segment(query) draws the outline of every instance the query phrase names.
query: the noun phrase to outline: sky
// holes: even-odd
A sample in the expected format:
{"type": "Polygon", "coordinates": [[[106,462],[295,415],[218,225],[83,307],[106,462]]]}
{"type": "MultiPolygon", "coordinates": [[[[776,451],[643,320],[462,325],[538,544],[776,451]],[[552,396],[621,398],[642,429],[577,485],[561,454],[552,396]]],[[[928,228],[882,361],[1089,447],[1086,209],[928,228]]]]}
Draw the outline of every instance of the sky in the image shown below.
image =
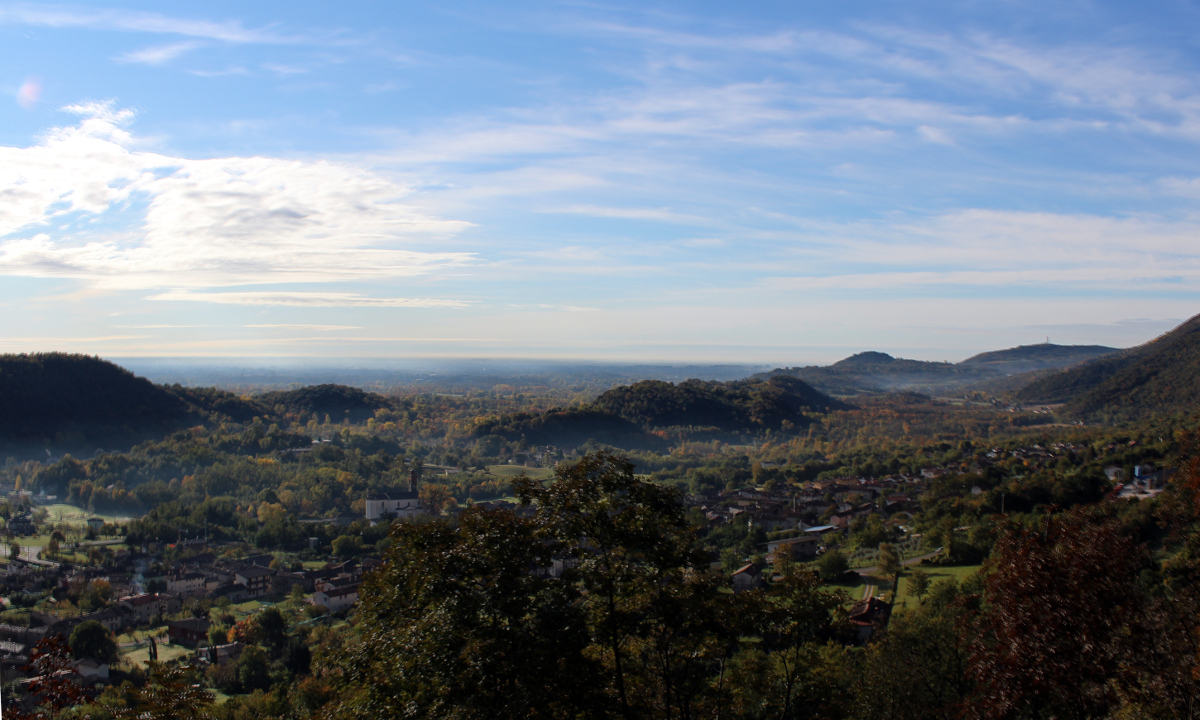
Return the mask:
{"type": "Polygon", "coordinates": [[[1147,341],[1200,311],[1200,7],[1190,2],[677,2],[238,2],[11,3],[0,1],[0,352],[70,351],[114,357],[348,358],[489,357],[804,365],[874,349],[910,358],[958,361],[977,352],[1039,342],[1128,346],[1147,341]]]}

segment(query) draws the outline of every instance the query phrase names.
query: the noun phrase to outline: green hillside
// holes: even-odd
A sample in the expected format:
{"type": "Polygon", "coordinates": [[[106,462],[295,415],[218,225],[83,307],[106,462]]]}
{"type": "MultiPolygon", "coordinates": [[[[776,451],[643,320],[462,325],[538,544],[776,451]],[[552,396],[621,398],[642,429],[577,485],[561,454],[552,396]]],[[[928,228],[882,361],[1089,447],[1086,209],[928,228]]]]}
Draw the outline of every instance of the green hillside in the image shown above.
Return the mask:
{"type": "Polygon", "coordinates": [[[194,407],[218,420],[226,418],[235,422],[250,422],[255,416],[263,417],[272,415],[273,410],[254,399],[248,399],[233,393],[213,388],[192,388],[175,385],[168,389],[194,407]]]}
{"type": "Polygon", "coordinates": [[[1148,411],[1193,411],[1200,403],[1200,316],[1196,316],[1169,332],[1150,342],[1115,355],[1099,358],[1079,367],[1046,377],[1032,383],[1015,394],[1016,399],[1025,403],[1046,402],[1067,402],[1065,412],[1076,415],[1088,415],[1100,412],[1131,413],[1135,414],[1148,411]]]}
{"type": "Polygon", "coordinates": [[[844,409],[846,405],[821,393],[799,379],[785,376],[777,376],[772,378],[722,383],[710,381],[690,380],[675,384],[661,381],[649,380],[611,389],[598,397],[594,404],[596,408],[647,428],[690,426],[712,427],[731,432],[781,428],[786,421],[795,426],[805,426],[809,421],[804,411],[826,411],[830,409],[844,409]]]}
{"type": "Polygon", "coordinates": [[[656,448],[662,444],[660,439],[647,433],[637,424],[603,411],[592,408],[578,409],[555,409],[539,413],[517,413],[486,419],[477,425],[474,432],[475,437],[497,435],[509,441],[523,440],[532,445],[553,445],[563,447],[574,447],[590,441],[630,449],[647,449],[656,448]]]}
{"type": "Polygon", "coordinates": [[[157,385],[109,361],[87,355],[58,353],[0,355],[0,447],[28,450],[39,446],[63,451],[86,451],[160,437],[183,427],[222,421],[247,422],[257,416],[268,417],[274,411],[268,406],[223,390],[157,385]]]}
{"type": "Polygon", "coordinates": [[[384,396],[374,393],[370,393],[354,387],[334,384],[323,384],[286,391],[276,391],[265,393],[254,398],[258,402],[269,408],[274,408],[278,411],[305,414],[329,415],[336,423],[347,417],[352,422],[360,422],[372,416],[376,410],[388,406],[388,401],[384,396]]]}
{"type": "Polygon", "coordinates": [[[35,443],[76,443],[121,442],[181,424],[193,414],[194,408],[176,393],[136,376],[113,363],[85,355],[57,353],[0,355],[0,440],[8,444],[35,443]]]}
{"type": "Polygon", "coordinates": [[[752,434],[766,430],[787,431],[809,425],[812,419],[806,414],[850,407],[822,393],[796,378],[778,375],[772,378],[724,382],[689,380],[677,384],[655,380],[642,381],[606,391],[586,408],[566,410],[558,409],[536,414],[522,413],[489,419],[477,425],[475,436],[498,435],[508,440],[524,439],[528,443],[575,446],[590,440],[623,448],[654,448],[663,444],[663,438],[654,432],[675,428],[695,437],[752,434]]]}

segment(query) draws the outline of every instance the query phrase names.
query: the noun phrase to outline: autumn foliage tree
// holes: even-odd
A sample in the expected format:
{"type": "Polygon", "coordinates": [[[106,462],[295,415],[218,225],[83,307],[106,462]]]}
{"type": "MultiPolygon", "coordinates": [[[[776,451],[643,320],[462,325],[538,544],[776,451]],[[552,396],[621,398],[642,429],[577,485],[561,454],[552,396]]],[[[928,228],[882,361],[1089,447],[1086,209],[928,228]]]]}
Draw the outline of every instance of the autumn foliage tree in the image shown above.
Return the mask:
{"type": "Polygon", "coordinates": [[[1137,649],[1135,629],[1147,597],[1138,577],[1150,566],[1150,553],[1115,520],[1094,509],[1082,509],[1037,520],[1028,526],[1012,528],[1001,537],[985,568],[986,588],[971,650],[969,674],[977,685],[977,695],[968,705],[968,716],[982,720],[1052,717],[1081,719],[1103,717],[1119,703],[1116,682],[1120,668],[1137,649]]]}
{"type": "Polygon", "coordinates": [[[131,701],[127,706],[113,710],[114,720],[210,720],[214,698],[212,694],[196,685],[188,675],[188,667],[151,661],[149,665],[147,683],[131,691],[131,701]]]}
{"type": "Polygon", "coordinates": [[[91,699],[91,693],[75,682],[78,673],[72,660],[70,647],[59,635],[42,638],[31,650],[29,664],[26,669],[31,675],[26,697],[31,698],[33,707],[30,711],[21,710],[21,705],[15,698],[9,697],[4,698],[3,720],[49,720],[57,716],[60,711],[80,705],[91,699]]]}

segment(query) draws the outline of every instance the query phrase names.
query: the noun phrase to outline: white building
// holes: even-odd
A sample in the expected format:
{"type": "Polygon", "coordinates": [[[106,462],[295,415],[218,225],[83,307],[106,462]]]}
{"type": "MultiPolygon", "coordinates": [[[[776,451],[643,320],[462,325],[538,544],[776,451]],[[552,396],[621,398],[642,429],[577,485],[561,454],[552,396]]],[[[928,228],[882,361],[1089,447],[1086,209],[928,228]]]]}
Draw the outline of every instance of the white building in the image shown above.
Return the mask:
{"type": "Polygon", "coordinates": [[[374,524],[382,519],[400,518],[404,520],[425,512],[415,491],[401,492],[375,493],[367,496],[365,503],[365,517],[374,524]]]}
{"type": "Polygon", "coordinates": [[[323,591],[317,591],[314,595],[314,602],[325,607],[331,612],[337,612],[354,604],[358,598],[358,590],[357,586],[349,586],[323,591]]]}
{"type": "Polygon", "coordinates": [[[199,572],[191,571],[176,574],[169,576],[167,582],[168,586],[168,590],[185,595],[201,592],[205,591],[205,576],[199,572]]]}

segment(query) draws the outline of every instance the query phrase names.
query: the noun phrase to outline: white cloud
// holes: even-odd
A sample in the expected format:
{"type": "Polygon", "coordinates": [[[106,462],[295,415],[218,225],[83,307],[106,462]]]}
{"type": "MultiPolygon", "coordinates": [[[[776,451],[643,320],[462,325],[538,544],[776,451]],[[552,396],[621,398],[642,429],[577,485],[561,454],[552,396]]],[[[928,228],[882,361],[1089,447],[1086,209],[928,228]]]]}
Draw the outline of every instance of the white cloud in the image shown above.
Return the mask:
{"type": "Polygon", "coordinates": [[[605,207],[590,205],[575,205],[567,207],[553,209],[548,211],[552,213],[585,215],[589,216],[622,219],[649,220],[680,224],[697,225],[710,225],[713,221],[709,218],[675,212],[669,208],[651,208],[605,207]]]}
{"type": "Polygon", "coordinates": [[[77,27],[104,30],[115,30],[162,34],[172,34],[217,40],[234,43],[265,43],[272,44],[300,42],[302,38],[260,29],[247,29],[237,22],[217,22],[199,19],[175,18],[159,14],[116,9],[86,10],[71,6],[13,4],[0,8],[0,24],[17,24],[59,28],[77,27]]]}
{"type": "Polygon", "coordinates": [[[281,76],[288,76],[292,75],[305,74],[311,72],[308,67],[297,65],[288,65],[276,63],[267,63],[263,65],[264,69],[281,76]]]}
{"type": "Polygon", "coordinates": [[[272,324],[250,324],[243,326],[247,328],[255,328],[278,329],[282,328],[293,329],[336,330],[348,330],[363,329],[363,326],[347,325],[331,325],[309,324],[281,323],[276,323],[272,324]]]}
{"type": "Polygon", "coordinates": [[[158,65],[168,62],[194,49],[201,47],[201,42],[189,41],[145,48],[141,50],[125,53],[117,58],[120,62],[141,64],[158,65]]]}
{"type": "Polygon", "coordinates": [[[200,77],[221,77],[235,75],[250,75],[249,71],[245,68],[240,66],[231,66],[223,70],[188,70],[187,73],[200,77]]]}
{"type": "Polygon", "coordinates": [[[194,160],[139,151],[133,138],[124,128],[132,114],[101,104],[70,108],[86,116],[78,126],[54,129],[33,147],[0,149],[0,239],[0,274],[76,278],[96,287],[115,289],[158,288],[208,288],[237,285],[347,281],[415,276],[470,262],[470,254],[442,250],[438,246],[468,223],[426,217],[401,202],[410,190],[364,168],[352,164],[245,157],[194,160]],[[140,210],[144,204],[143,224],[119,236],[78,236],[52,226],[75,215],[101,217],[115,209],[140,210]]]}
{"type": "MultiPolygon", "coordinates": [[[[220,304],[313,307],[365,307],[414,308],[464,308],[470,305],[467,301],[417,298],[374,297],[353,293],[326,292],[195,292],[184,290],[173,290],[148,297],[147,300],[203,302],[220,304]]],[[[274,327],[265,325],[247,327],[274,327]]]]}
{"type": "Polygon", "coordinates": [[[830,224],[808,236],[811,241],[789,266],[804,266],[807,270],[788,277],[782,273],[764,282],[765,286],[800,290],[886,289],[1007,288],[1026,292],[1031,288],[1058,290],[1100,289],[1143,290],[1171,288],[1189,292],[1200,291],[1200,252],[1194,239],[1200,235],[1200,221],[1133,217],[1129,218],[986,210],[963,210],[905,224],[830,224]],[[813,247],[821,248],[814,258],[813,247]]]}
{"type": "Polygon", "coordinates": [[[927,141],[932,143],[939,144],[952,145],[953,141],[947,133],[943,129],[926,125],[922,125],[917,128],[918,134],[927,141]]]}

